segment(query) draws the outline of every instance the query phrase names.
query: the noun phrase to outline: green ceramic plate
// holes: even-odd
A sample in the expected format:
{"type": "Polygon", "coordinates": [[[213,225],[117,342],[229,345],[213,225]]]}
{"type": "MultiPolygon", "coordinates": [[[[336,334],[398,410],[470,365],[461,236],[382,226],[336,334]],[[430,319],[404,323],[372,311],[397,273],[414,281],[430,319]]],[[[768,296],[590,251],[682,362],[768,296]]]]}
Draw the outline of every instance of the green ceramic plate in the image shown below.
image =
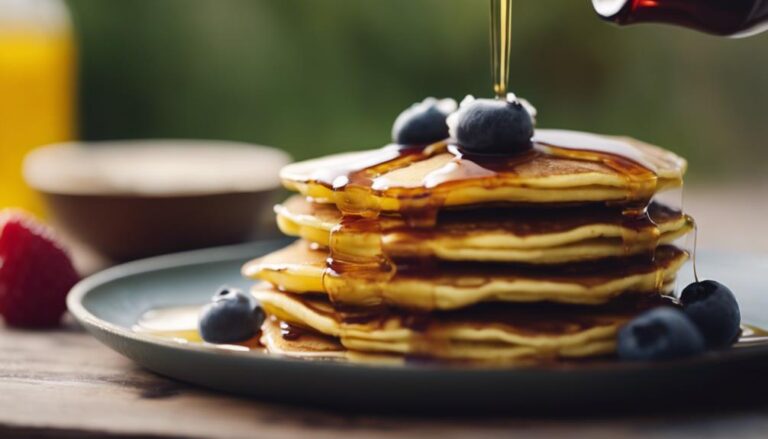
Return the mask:
{"type": "MultiPolygon", "coordinates": [[[[323,361],[303,361],[251,352],[228,351],[212,347],[182,344],[132,332],[131,327],[145,311],[158,307],[203,304],[221,284],[248,288],[249,281],[240,278],[240,267],[246,260],[267,253],[286,242],[273,241],[164,256],[115,267],[84,280],[74,288],[68,299],[69,310],[99,341],[150,370],[175,379],[214,389],[268,400],[363,410],[387,410],[429,412],[452,410],[565,413],[635,407],[667,407],[680,402],[717,403],[764,393],[767,381],[763,376],[768,367],[768,347],[759,345],[712,352],[694,359],[659,363],[628,363],[608,360],[566,365],[501,369],[465,368],[420,364],[401,366],[372,366],[323,361]]],[[[738,295],[746,322],[768,328],[768,294],[763,293],[768,267],[768,257],[739,254],[705,253],[700,255],[699,271],[731,286],[738,295]]]]}

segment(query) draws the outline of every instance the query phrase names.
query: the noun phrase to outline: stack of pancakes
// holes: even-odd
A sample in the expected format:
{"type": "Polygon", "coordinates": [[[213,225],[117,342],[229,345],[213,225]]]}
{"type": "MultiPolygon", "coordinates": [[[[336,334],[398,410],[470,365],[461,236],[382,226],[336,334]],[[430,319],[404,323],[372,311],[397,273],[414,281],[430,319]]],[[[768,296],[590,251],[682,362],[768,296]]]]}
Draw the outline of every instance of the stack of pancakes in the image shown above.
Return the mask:
{"type": "Polygon", "coordinates": [[[281,173],[285,187],[300,193],[275,208],[282,232],[301,238],[289,246],[245,265],[244,275],[261,281],[252,290],[270,316],[263,328],[262,341],[271,352],[302,357],[329,357],[402,361],[408,358],[503,363],[605,355],[614,352],[617,329],[642,311],[667,303],[677,272],[689,256],[673,242],[692,230],[692,220],[680,211],[653,201],[656,192],[681,186],[686,162],[671,152],[634,140],[555,130],[537,130],[533,150],[513,156],[472,156],[446,141],[426,146],[391,145],[382,149],[338,155],[289,165],[281,173]]]}

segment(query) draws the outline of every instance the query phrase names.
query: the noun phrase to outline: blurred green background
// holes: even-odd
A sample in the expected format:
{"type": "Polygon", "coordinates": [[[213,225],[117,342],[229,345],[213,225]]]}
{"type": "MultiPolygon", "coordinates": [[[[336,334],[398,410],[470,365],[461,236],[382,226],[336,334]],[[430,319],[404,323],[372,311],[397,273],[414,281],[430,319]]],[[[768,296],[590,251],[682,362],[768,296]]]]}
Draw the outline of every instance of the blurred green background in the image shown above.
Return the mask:
{"type": "MultiPolygon", "coordinates": [[[[488,0],[133,0],[129,1],[69,0],[78,30],[81,49],[81,135],[87,139],[166,137],[215,138],[248,141],[282,147],[299,159],[344,150],[375,147],[388,142],[393,119],[405,106],[426,96],[490,96],[488,0]]],[[[693,180],[752,176],[765,170],[768,129],[765,108],[768,102],[768,33],[743,40],[722,39],[672,27],[648,26],[621,29],[597,20],[588,0],[516,0],[514,5],[511,89],[539,108],[539,126],[577,129],[634,136],[672,149],[690,158],[693,180]]]]}

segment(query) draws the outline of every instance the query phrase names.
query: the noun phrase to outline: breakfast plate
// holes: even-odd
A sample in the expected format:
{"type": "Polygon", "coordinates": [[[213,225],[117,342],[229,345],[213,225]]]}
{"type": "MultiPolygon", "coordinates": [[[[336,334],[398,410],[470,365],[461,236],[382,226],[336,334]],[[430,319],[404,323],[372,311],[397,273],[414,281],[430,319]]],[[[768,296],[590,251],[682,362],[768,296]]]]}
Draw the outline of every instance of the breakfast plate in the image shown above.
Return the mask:
{"type": "MultiPolygon", "coordinates": [[[[205,304],[218,287],[224,284],[245,289],[252,283],[240,276],[241,265],[254,257],[266,254],[286,244],[285,239],[196,251],[152,258],[115,267],[85,279],[74,288],[67,299],[70,312],[99,341],[151,371],[181,381],[217,390],[266,400],[327,407],[414,412],[440,412],[445,410],[498,411],[506,413],[528,411],[564,414],[574,411],[616,409],[634,407],[669,407],[676,403],[722,403],[761,394],[760,386],[765,387],[764,371],[768,364],[768,346],[756,337],[723,351],[713,351],[688,359],[658,362],[626,362],[608,359],[513,367],[458,366],[419,362],[402,365],[358,364],[337,361],[299,360],[253,351],[236,350],[194,343],[185,343],[136,332],[132,329],[142,315],[151,309],[205,304]]],[[[742,253],[698,252],[699,272],[729,285],[739,298],[744,322],[755,327],[768,327],[768,296],[762,294],[760,276],[768,270],[768,257],[742,253]]],[[[691,282],[690,267],[682,269],[679,286],[691,282]]]]}

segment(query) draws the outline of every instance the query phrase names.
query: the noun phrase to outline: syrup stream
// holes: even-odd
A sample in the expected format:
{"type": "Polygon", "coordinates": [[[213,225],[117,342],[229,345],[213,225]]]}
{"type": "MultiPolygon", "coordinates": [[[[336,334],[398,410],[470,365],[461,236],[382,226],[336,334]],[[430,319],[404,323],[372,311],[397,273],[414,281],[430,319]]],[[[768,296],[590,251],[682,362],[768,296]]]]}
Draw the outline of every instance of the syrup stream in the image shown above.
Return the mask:
{"type": "Polygon", "coordinates": [[[512,0],[491,0],[491,33],[492,65],[494,92],[497,99],[505,99],[507,95],[509,79],[510,65],[511,43],[512,0]]]}
{"type": "Polygon", "coordinates": [[[697,258],[698,236],[698,224],[691,217],[690,219],[693,223],[693,234],[692,265],[693,269],[694,279],[696,283],[701,282],[698,275],[697,264],[697,258]]]}

